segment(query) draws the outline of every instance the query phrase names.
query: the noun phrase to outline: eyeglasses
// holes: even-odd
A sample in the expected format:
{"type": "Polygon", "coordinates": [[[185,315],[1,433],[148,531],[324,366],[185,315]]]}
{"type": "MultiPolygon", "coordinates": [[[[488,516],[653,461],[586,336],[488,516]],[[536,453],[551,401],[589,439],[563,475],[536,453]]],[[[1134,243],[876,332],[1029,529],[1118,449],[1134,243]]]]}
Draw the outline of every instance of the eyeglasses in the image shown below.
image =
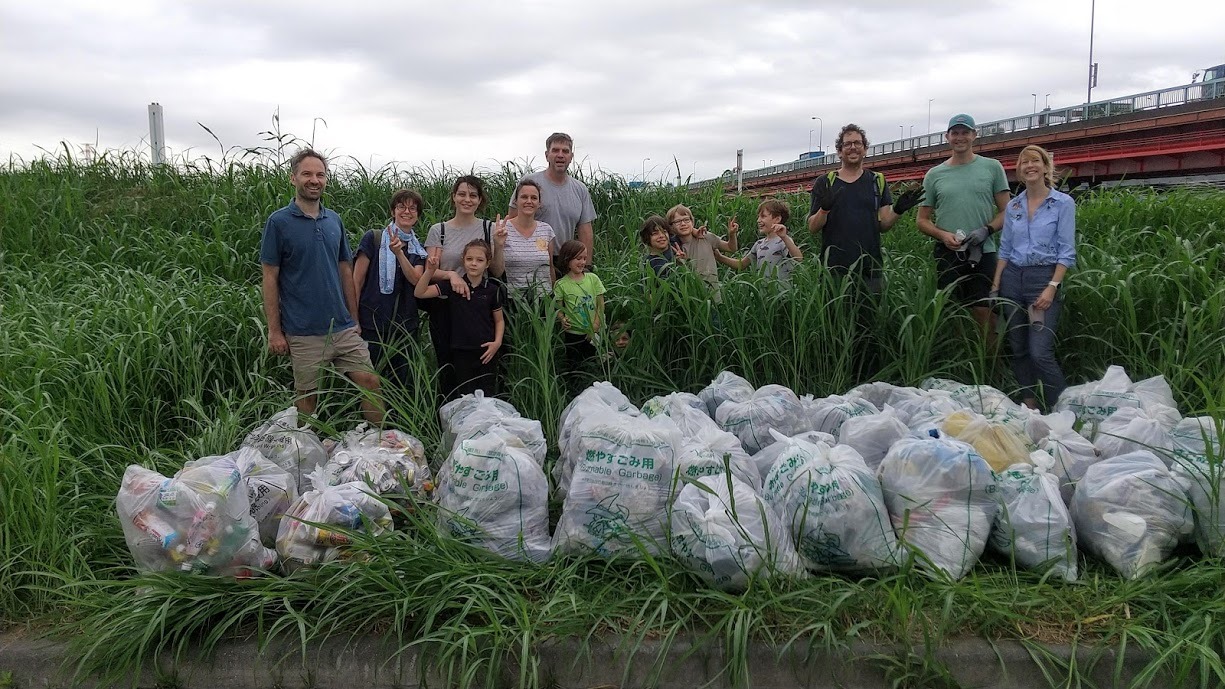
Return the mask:
{"type": "Polygon", "coordinates": [[[398,211],[410,211],[415,214],[419,214],[419,211],[415,204],[405,204],[401,203],[403,204],[399,204],[394,208],[398,211]]]}
{"type": "Polygon", "coordinates": [[[688,217],[684,217],[678,219],[671,222],[671,226],[676,226],[681,225],[685,223],[691,223],[693,219],[688,217]]]}
{"type": "Polygon", "coordinates": [[[865,142],[858,140],[848,140],[850,141],[845,141],[840,144],[838,148],[851,148],[855,147],[864,148],[865,146],[865,142]]]}

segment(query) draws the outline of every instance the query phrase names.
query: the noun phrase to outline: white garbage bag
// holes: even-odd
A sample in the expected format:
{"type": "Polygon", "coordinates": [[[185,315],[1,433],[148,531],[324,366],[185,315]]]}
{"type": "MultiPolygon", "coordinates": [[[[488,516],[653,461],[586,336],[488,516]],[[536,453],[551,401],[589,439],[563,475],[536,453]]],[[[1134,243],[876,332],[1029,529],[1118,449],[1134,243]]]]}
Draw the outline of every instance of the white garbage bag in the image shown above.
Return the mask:
{"type": "Polygon", "coordinates": [[[1127,579],[1139,578],[1152,566],[1167,558],[1183,536],[1192,533],[1193,522],[1185,487],[1153,453],[1138,451],[1102,460],[1090,466],[1078,485],[1072,499],[1071,512],[1079,543],[1085,551],[1105,561],[1127,579]]]}
{"type": "Polygon", "coordinates": [[[779,575],[800,575],[802,571],[798,557],[784,526],[776,514],[757,494],[755,490],[734,476],[712,476],[685,483],[676,496],[671,513],[671,551],[686,567],[697,574],[710,586],[727,591],[744,591],[755,578],[779,575]]]}
{"type": "Polygon", "coordinates": [[[969,444],[949,438],[903,438],[894,444],[880,465],[879,474],[884,498],[901,548],[913,548],[926,556],[927,564],[958,580],[969,572],[984,551],[998,505],[994,498],[995,482],[989,466],[969,444]]]}
{"type": "Polygon", "coordinates": [[[1055,461],[1053,472],[1059,480],[1060,492],[1065,504],[1070,505],[1075,486],[1083,476],[1086,470],[1100,459],[1100,452],[1090,441],[1074,430],[1076,418],[1072,411],[1055,412],[1045,418],[1049,427],[1048,435],[1037,443],[1039,448],[1049,453],[1055,461]]]}
{"type": "Polygon", "coordinates": [[[856,451],[850,447],[808,443],[794,438],[780,438],[770,447],[780,447],[781,451],[766,479],[763,498],[782,518],[796,544],[801,559],[809,569],[839,572],[866,572],[896,566],[898,562],[897,542],[879,482],[856,451]]]}
{"type": "Polygon", "coordinates": [[[393,528],[389,507],[375,496],[374,490],[363,481],[332,485],[328,485],[328,475],[322,467],[308,476],[312,489],[302,494],[282,519],[276,539],[277,550],[283,568],[288,574],[301,568],[338,559],[344,556],[344,548],[352,543],[350,532],[363,532],[378,535],[393,528]]]}
{"type": "Polygon", "coordinates": [[[680,432],[682,441],[678,451],[676,466],[680,476],[691,479],[696,479],[705,476],[720,476],[729,466],[733,474],[756,490],[760,490],[761,482],[756,466],[735,436],[721,429],[704,411],[705,406],[695,407],[688,398],[696,398],[685,393],[675,393],[671,395],[654,398],[643,406],[643,413],[654,419],[666,419],[675,424],[680,432]]]}
{"type": "Polygon", "coordinates": [[[549,556],[550,542],[548,512],[548,483],[542,468],[517,436],[499,429],[478,437],[460,440],[441,468],[436,492],[439,528],[452,537],[508,558],[542,563],[549,556]]]}
{"type": "Polygon", "coordinates": [[[1223,463],[1220,424],[1211,416],[1184,418],[1171,432],[1175,446],[1173,472],[1184,479],[1194,512],[1195,540],[1202,553],[1210,557],[1225,557],[1225,467],[1223,463]]]}
{"type": "Polygon", "coordinates": [[[325,466],[329,484],[334,485],[364,481],[379,495],[402,495],[405,486],[415,495],[425,496],[433,486],[432,475],[425,457],[424,445],[417,438],[396,429],[370,429],[363,423],[345,435],[325,466]]]}
{"type": "Polygon", "coordinates": [[[860,384],[848,391],[845,396],[864,399],[878,409],[882,409],[887,405],[892,406],[895,399],[910,397],[917,388],[904,388],[880,381],[860,384]]]}
{"type": "Polygon", "coordinates": [[[1169,433],[1181,419],[1176,409],[1162,405],[1146,408],[1122,408],[1099,423],[1094,443],[1104,459],[1141,450],[1148,450],[1169,463],[1173,452],[1173,439],[1169,433]]]}
{"type": "Polygon", "coordinates": [[[880,409],[863,398],[833,395],[815,400],[811,395],[805,395],[801,400],[807,428],[836,436],[843,423],[850,419],[878,414],[880,409]]]}
{"type": "Polygon", "coordinates": [[[309,490],[307,477],[318,467],[324,465],[328,458],[328,453],[313,430],[308,427],[299,427],[298,413],[295,407],[291,407],[276,414],[266,422],[249,433],[241,445],[256,449],[266,458],[284,469],[295,479],[299,493],[309,490]]]}
{"type": "Polygon", "coordinates": [[[1067,581],[1076,581],[1078,564],[1075,533],[1069,512],[1059,492],[1058,478],[1051,472],[1056,462],[1047,452],[1039,450],[1033,453],[1029,463],[1015,465],[996,475],[997,490],[995,494],[1000,506],[989,542],[994,550],[1013,559],[1015,563],[1030,569],[1052,569],[1056,575],[1067,581]]]}
{"type": "Polygon", "coordinates": [[[930,377],[921,382],[920,388],[930,390],[942,390],[950,393],[953,399],[964,408],[968,408],[979,414],[990,415],[1018,411],[1022,406],[1014,402],[1003,392],[991,386],[964,384],[953,380],[930,377]]]}
{"type": "Polygon", "coordinates": [[[898,388],[895,392],[894,401],[890,403],[898,415],[912,430],[939,423],[948,415],[963,409],[963,405],[953,399],[951,394],[942,390],[923,390],[898,388]]]}
{"type": "Polygon", "coordinates": [[[607,382],[595,382],[571,401],[563,411],[559,421],[558,438],[559,460],[553,465],[552,474],[558,497],[565,497],[574,468],[575,459],[581,455],[578,445],[582,429],[589,423],[617,418],[641,416],[641,411],[613,385],[607,382]]]}
{"type": "Polygon", "coordinates": [[[257,525],[250,515],[250,507],[240,468],[235,462],[238,452],[233,456],[211,457],[179,472],[172,479],[137,465],[130,465],[125,472],[116,500],[116,508],[126,542],[138,569],[147,572],[178,571],[226,576],[250,577],[258,570],[268,570],[275,564],[275,553],[261,544],[257,525]]]}
{"type": "Polygon", "coordinates": [[[1081,433],[1091,440],[1095,439],[1097,428],[1100,423],[1119,410],[1125,408],[1145,408],[1150,410],[1155,405],[1177,409],[1172,391],[1163,376],[1158,376],[1133,383],[1123,367],[1111,365],[1101,380],[1065,388],[1055,406],[1055,411],[1071,410],[1082,424],[1081,433]]]}
{"type": "Polygon", "coordinates": [[[680,436],[675,424],[665,420],[609,414],[610,418],[584,424],[574,443],[578,453],[567,489],[563,510],[554,535],[553,551],[560,554],[591,552],[607,557],[622,555],[636,556],[640,548],[654,555],[667,549],[668,505],[680,436]]]}
{"type": "Polygon", "coordinates": [[[886,405],[879,414],[854,417],[847,420],[839,427],[837,443],[855,449],[863,458],[868,466],[874,473],[893,444],[909,434],[909,429],[899,418],[895,410],[890,405],[886,405]]]}
{"type": "Polygon", "coordinates": [[[492,397],[486,397],[481,389],[471,394],[466,394],[441,406],[438,413],[442,430],[441,446],[447,453],[454,447],[460,426],[469,425],[469,417],[476,416],[472,423],[479,423],[498,418],[516,418],[521,416],[515,407],[508,402],[492,397]]]}
{"type": "Polygon", "coordinates": [[[674,392],[667,395],[653,397],[642,404],[641,411],[645,414],[653,418],[661,414],[672,415],[669,410],[679,407],[687,407],[699,412],[710,419],[705,401],[693,394],[682,392],[674,392]]]}
{"type": "Polygon", "coordinates": [[[748,380],[728,371],[723,371],[716,376],[709,385],[704,388],[698,393],[698,397],[706,404],[707,412],[711,418],[715,418],[719,406],[728,401],[739,403],[745,402],[752,396],[756,389],[748,380]]]}
{"type": "Polygon", "coordinates": [[[796,394],[788,388],[778,385],[766,385],[754,392],[750,398],[742,402],[728,401],[722,403],[716,411],[715,418],[721,428],[735,435],[749,454],[754,454],[774,441],[769,431],[775,430],[787,437],[808,430],[804,417],[804,411],[796,394]]]}
{"type": "MultiPolygon", "coordinates": [[[[790,449],[790,445],[775,442],[763,448],[751,458],[758,472],[763,486],[772,468],[782,454],[790,449]]],[[[815,445],[823,444],[832,447],[837,444],[836,439],[830,434],[818,431],[808,431],[791,436],[792,439],[815,445]]]]}

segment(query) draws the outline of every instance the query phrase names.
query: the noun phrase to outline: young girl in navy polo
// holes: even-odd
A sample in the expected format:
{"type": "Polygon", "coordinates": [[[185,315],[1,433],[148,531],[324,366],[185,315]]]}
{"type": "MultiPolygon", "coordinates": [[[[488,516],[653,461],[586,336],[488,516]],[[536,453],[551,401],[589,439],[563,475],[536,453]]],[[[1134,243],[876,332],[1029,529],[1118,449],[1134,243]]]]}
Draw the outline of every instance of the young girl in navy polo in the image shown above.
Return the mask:
{"type": "Polygon", "coordinates": [[[450,326],[449,351],[436,353],[440,361],[450,361],[454,369],[457,386],[452,390],[444,391],[447,401],[480,390],[490,397],[498,393],[498,371],[494,359],[502,343],[504,331],[502,308],[504,297],[501,284],[490,279],[486,273],[492,256],[492,249],[485,240],[477,239],[465,244],[462,256],[462,278],[469,290],[468,299],[455,295],[448,281],[433,283],[434,274],[439,268],[439,257],[431,256],[427,261],[423,278],[417,282],[414,292],[417,299],[449,297],[438,306],[448,310],[450,326]]]}

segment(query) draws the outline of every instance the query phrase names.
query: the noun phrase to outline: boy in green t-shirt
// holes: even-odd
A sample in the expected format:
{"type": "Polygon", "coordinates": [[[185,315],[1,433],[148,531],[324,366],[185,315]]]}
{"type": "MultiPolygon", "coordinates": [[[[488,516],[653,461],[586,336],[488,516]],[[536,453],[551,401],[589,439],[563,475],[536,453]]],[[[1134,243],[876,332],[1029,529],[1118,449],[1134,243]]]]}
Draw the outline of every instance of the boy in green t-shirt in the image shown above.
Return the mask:
{"type": "Polygon", "coordinates": [[[565,347],[564,367],[566,371],[577,372],[585,368],[597,358],[595,343],[599,333],[603,328],[605,287],[597,275],[586,272],[588,254],[586,246],[579,240],[569,240],[562,244],[558,253],[559,262],[565,267],[566,273],[558,279],[554,286],[554,296],[558,305],[558,316],[564,328],[563,339],[565,347]]]}

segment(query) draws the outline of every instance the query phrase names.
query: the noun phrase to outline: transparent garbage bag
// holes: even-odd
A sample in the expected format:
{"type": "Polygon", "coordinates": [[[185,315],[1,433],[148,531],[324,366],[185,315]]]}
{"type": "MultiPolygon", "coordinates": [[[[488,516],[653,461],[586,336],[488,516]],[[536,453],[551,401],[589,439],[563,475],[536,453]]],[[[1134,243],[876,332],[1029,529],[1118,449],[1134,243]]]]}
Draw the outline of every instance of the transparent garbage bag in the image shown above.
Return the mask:
{"type": "Polygon", "coordinates": [[[1056,462],[1046,451],[1038,450],[1032,453],[1029,463],[1015,465],[996,475],[997,490],[995,494],[1000,506],[988,543],[994,550],[1013,559],[1016,564],[1029,569],[1050,570],[1066,581],[1076,581],[1078,564],[1075,533],[1069,512],[1059,492],[1059,479],[1051,472],[1056,462]]]}
{"type": "Polygon", "coordinates": [[[313,488],[302,494],[282,519],[276,539],[277,550],[283,568],[288,574],[301,568],[335,560],[345,556],[345,547],[353,543],[349,531],[379,535],[393,528],[389,507],[377,497],[373,489],[364,480],[329,486],[329,477],[325,470],[321,467],[307,477],[313,488]]]}
{"type": "Polygon", "coordinates": [[[958,580],[970,571],[984,550],[998,506],[994,497],[995,483],[990,467],[971,445],[951,438],[912,438],[899,439],[884,458],[878,471],[884,497],[900,547],[913,549],[925,555],[927,561],[919,560],[924,567],[931,566],[958,580]]]}
{"type": "Polygon", "coordinates": [[[854,448],[810,443],[800,439],[780,437],[772,446],[781,450],[766,479],[763,498],[782,518],[806,567],[813,570],[843,572],[868,572],[898,565],[898,544],[878,480],[854,448]]]}
{"type": "Polygon", "coordinates": [[[327,463],[328,453],[316,434],[308,427],[299,427],[298,413],[295,407],[291,407],[276,414],[247,435],[241,445],[256,449],[266,458],[286,470],[295,480],[299,493],[309,490],[307,476],[317,468],[327,463]]]}
{"type": "Polygon", "coordinates": [[[1223,465],[1220,422],[1208,416],[1184,418],[1171,432],[1175,447],[1173,471],[1184,479],[1194,514],[1194,540],[1203,554],[1210,557],[1225,558],[1225,469],[1223,465]]]}
{"type": "Polygon", "coordinates": [[[896,399],[912,396],[916,388],[907,388],[896,386],[886,382],[876,381],[859,385],[846,392],[845,396],[863,399],[880,409],[887,405],[892,405],[896,399]]]}
{"type": "Polygon", "coordinates": [[[1089,467],[1101,458],[1099,450],[1088,440],[1074,430],[1076,418],[1072,411],[1055,412],[1045,418],[1049,428],[1047,436],[1038,442],[1039,448],[1049,453],[1055,461],[1053,472],[1057,477],[1062,498],[1066,505],[1070,505],[1076,485],[1089,467]]]}
{"type": "Polygon", "coordinates": [[[940,429],[947,434],[970,444],[995,472],[1000,472],[1017,463],[1029,463],[1030,459],[1029,438],[1025,433],[1008,424],[992,422],[983,415],[968,411],[960,411],[946,416],[940,429]]]}
{"type": "Polygon", "coordinates": [[[693,394],[682,392],[673,392],[666,395],[658,396],[649,399],[640,407],[643,413],[653,418],[661,414],[674,415],[669,411],[680,406],[687,407],[695,410],[710,419],[710,415],[704,400],[693,394]]]}
{"type": "Polygon", "coordinates": [[[1141,450],[1152,452],[1169,464],[1174,447],[1174,442],[1170,432],[1182,420],[1176,409],[1163,405],[1156,405],[1146,408],[1122,408],[1100,422],[1093,443],[1104,459],[1141,450]]]}
{"type": "Polygon", "coordinates": [[[947,415],[964,409],[963,405],[955,400],[949,392],[941,390],[925,390],[900,388],[894,392],[905,391],[904,393],[896,394],[890,404],[895,410],[899,418],[912,429],[917,429],[935,424],[943,420],[947,415]]]}
{"type": "Polygon", "coordinates": [[[497,428],[476,438],[461,439],[441,467],[436,495],[439,508],[437,515],[439,528],[450,536],[507,558],[540,563],[548,558],[550,547],[548,508],[548,483],[542,468],[518,436],[497,428]]]}
{"type": "Polygon", "coordinates": [[[810,429],[836,435],[843,424],[850,419],[878,414],[880,409],[863,398],[832,395],[822,398],[814,398],[809,394],[800,398],[806,421],[805,426],[810,429]]]}
{"type": "Polygon", "coordinates": [[[851,447],[858,452],[872,471],[876,471],[884,457],[895,442],[909,435],[909,430],[891,406],[886,405],[880,413],[872,415],[853,417],[846,420],[838,429],[837,443],[851,447]]]}
{"type": "Polygon", "coordinates": [[[250,515],[248,495],[236,457],[214,457],[182,470],[171,479],[138,465],[130,465],[125,471],[116,500],[116,509],[127,545],[139,570],[149,572],[177,571],[224,576],[248,577],[275,565],[276,553],[261,544],[257,525],[250,515]]]}
{"type": "Polygon", "coordinates": [[[713,379],[711,383],[699,392],[698,396],[706,405],[707,413],[711,418],[715,418],[719,406],[728,401],[739,403],[747,401],[753,394],[756,389],[748,380],[728,371],[722,371],[713,379]]]}
{"type": "Polygon", "coordinates": [[[1138,451],[1100,460],[1089,467],[1074,492],[1070,509],[1079,543],[1084,550],[1108,563],[1126,579],[1134,579],[1144,575],[1149,568],[1167,558],[1183,537],[1193,532],[1193,521],[1185,486],[1156,455],[1147,451],[1138,451]]]}
{"type": "Polygon", "coordinates": [[[666,419],[675,424],[681,434],[681,444],[678,450],[676,466],[680,476],[691,479],[722,475],[729,466],[733,474],[756,490],[760,490],[761,482],[756,466],[735,436],[721,429],[704,411],[705,406],[695,407],[689,398],[697,398],[685,393],[675,393],[654,398],[642,407],[644,414],[654,419],[666,419]]]}
{"type": "MultiPolygon", "coordinates": [[[[781,444],[774,442],[762,449],[751,457],[761,479],[760,483],[764,486],[764,483],[775,463],[778,459],[790,446],[786,444],[781,444]]],[[[831,447],[837,444],[836,439],[830,434],[818,431],[806,431],[789,437],[811,444],[823,444],[831,447]]]]}
{"type": "Polygon", "coordinates": [[[220,457],[207,457],[186,463],[184,469],[214,463],[222,459],[227,468],[231,463],[238,468],[248,492],[249,514],[256,522],[261,543],[268,548],[275,548],[275,540],[281,518],[298,497],[297,483],[286,470],[267,459],[257,450],[246,446],[236,451],[220,457]]]}
{"type": "Polygon", "coordinates": [[[779,575],[800,575],[802,571],[798,556],[784,525],[774,511],[759,497],[754,489],[734,476],[706,476],[684,484],[677,494],[672,506],[670,544],[672,552],[687,568],[700,576],[709,586],[727,591],[744,591],[755,578],[779,575]]]}
{"type": "Polygon", "coordinates": [[[1113,365],[1108,367],[1102,379],[1085,384],[1067,387],[1060,395],[1054,411],[1072,411],[1082,424],[1081,433],[1091,440],[1095,439],[1097,428],[1102,421],[1121,409],[1128,408],[1143,408],[1151,410],[1156,405],[1177,409],[1170,386],[1163,376],[1157,376],[1133,383],[1122,366],[1113,365]]]}
{"type": "Polygon", "coordinates": [[[942,390],[948,392],[958,404],[979,414],[988,415],[1018,411],[1022,406],[1014,402],[1003,392],[993,387],[985,385],[964,384],[953,380],[929,377],[920,384],[921,389],[934,390],[942,390]]]}
{"type": "Polygon", "coordinates": [[[432,475],[425,457],[424,445],[415,437],[396,429],[372,429],[363,423],[345,435],[325,466],[329,484],[334,485],[364,481],[379,495],[398,495],[407,486],[414,494],[425,497],[433,487],[432,475]]]}
{"type": "Polygon", "coordinates": [[[562,514],[554,533],[553,552],[560,554],[593,552],[606,557],[623,555],[635,557],[641,548],[653,555],[667,549],[667,510],[680,436],[675,424],[661,419],[610,414],[605,420],[583,424],[583,430],[576,436],[577,460],[566,491],[562,514]]]}
{"type": "Polygon", "coordinates": [[[775,441],[770,431],[775,430],[787,437],[811,429],[807,427],[803,408],[798,397],[792,390],[780,385],[766,385],[754,392],[750,398],[742,402],[728,401],[722,403],[716,411],[715,420],[723,430],[733,433],[740,441],[746,452],[753,454],[775,441]]]}
{"type": "Polygon", "coordinates": [[[581,456],[579,441],[582,429],[590,423],[607,420],[613,417],[621,418],[642,416],[641,411],[618,389],[610,383],[597,381],[573,399],[562,412],[559,422],[558,437],[559,458],[552,468],[556,497],[565,497],[577,457],[581,456]]]}
{"type": "Polygon", "coordinates": [[[442,434],[441,446],[447,453],[454,447],[459,428],[468,424],[469,417],[476,415],[478,424],[482,418],[487,420],[493,418],[513,418],[521,416],[515,407],[508,402],[492,397],[486,397],[481,389],[471,394],[466,394],[441,406],[438,411],[442,434]]]}

